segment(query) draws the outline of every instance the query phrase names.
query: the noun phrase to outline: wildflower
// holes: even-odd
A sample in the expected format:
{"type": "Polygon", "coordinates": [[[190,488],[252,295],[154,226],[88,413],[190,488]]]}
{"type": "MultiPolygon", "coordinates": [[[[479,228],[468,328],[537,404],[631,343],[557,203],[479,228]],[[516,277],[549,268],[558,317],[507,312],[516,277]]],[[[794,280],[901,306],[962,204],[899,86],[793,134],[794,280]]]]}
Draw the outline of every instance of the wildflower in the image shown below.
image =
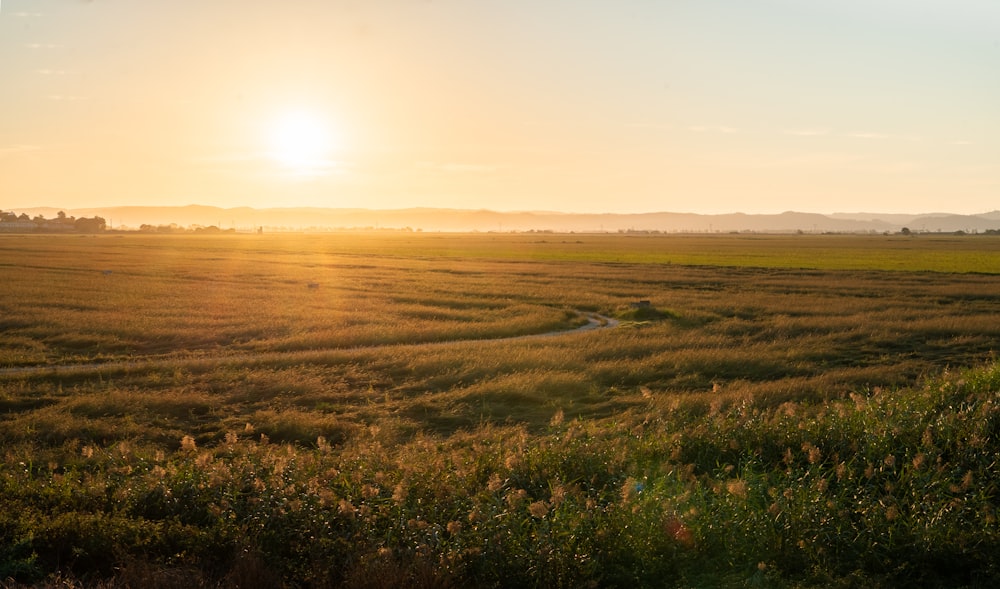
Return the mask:
{"type": "Polygon", "coordinates": [[[853,401],[857,410],[861,410],[867,403],[867,398],[857,393],[852,392],[850,395],[851,400],[853,401]]]}
{"type": "Polygon", "coordinates": [[[840,462],[836,468],[836,474],[838,481],[843,480],[847,473],[847,466],[845,462],[840,462]]]}
{"type": "Polygon", "coordinates": [[[92,457],[94,452],[94,447],[87,445],[89,446],[84,446],[81,450],[81,454],[84,458],[88,458],[88,459],[92,457]]]}
{"type": "Polygon", "coordinates": [[[379,487],[367,484],[362,487],[361,494],[366,499],[370,499],[375,497],[379,495],[380,491],[379,487]]]}
{"type": "Polygon", "coordinates": [[[884,465],[890,468],[894,467],[896,463],[896,459],[894,455],[890,454],[883,460],[884,465]]]}
{"type": "Polygon", "coordinates": [[[552,490],[550,499],[553,509],[558,508],[565,499],[566,495],[566,488],[560,484],[555,486],[552,490]]]}
{"type": "Polygon", "coordinates": [[[967,491],[971,486],[973,482],[973,474],[971,470],[965,474],[963,478],[960,489],[962,491],[967,491]]]}
{"type": "Polygon", "coordinates": [[[333,504],[336,500],[336,496],[333,491],[325,488],[320,488],[318,491],[319,499],[320,503],[323,507],[327,507],[333,504]]]}
{"type": "Polygon", "coordinates": [[[746,481],[742,479],[734,479],[727,482],[727,489],[730,494],[742,498],[746,498],[748,490],[748,486],[746,481]]]}
{"type": "Polygon", "coordinates": [[[896,519],[899,515],[897,507],[894,504],[886,509],[885,516],[887,521],[892,521],[896,519]]]}
{"type": "Polygon", "coordinates": [[[914,469],[919,470],[922,468],[926,460],[926,455],[923,453],[918,453],[912,460],[912,464],[914,469]]]}
{"type": "Polygon", "coordinates": [[[430,526],[426,521],[421,519],[412,518],[407,521],[407,526],[421,531],[426,529],[430,526]]]}
{"type": "Polygon", "coordinates": [[[228,469],[222,468],[220,469],[213,469],[212,473],[209,480],[209,487],[220,487],[224,485],[229,478],[229,473],[228,469]]]}
{"type": "Polygon", "coordinates": [[[820,493],[824,493],[828,489],[829,481],[825,478],[821,478],[817,483],[817,491],[820,493]]]}
{"type": "Polygon", "coordinates": [[[544,518],[547,514],[549,509],[549,505],[544,501],[537,501],[530,504],[528,508],[530,514],[534,517],[539,519],[544,518]]]}
{"type": "Polygon", "coordinates": [[[355,508],[351,502],[346,499],[340,499],[338,506],[338,512],[341,514],[353,519],[355,515],[355,508]]]}
{"type": "Polygon", "coordinates": [[[807,459],[810,464],[815,464],[820,461],[821,457],[821,450],[810,442],[806,442],[802,444],[802,451],[807,453],[807,459]]]}
{"type": "Polygon", "coordinates": [[[495,492],[501,489],[503,485],[503,482],[500,477],[498,473],[493,473],[490,478],[487,487],[490,492],[495,492]]]}
{"type": "Polygon", "coordinates": [[[632,477],[628,477],[623,485],[621,489],[622,503],[628,503],[632,501],[642,489],[641,484],[632,477]]]}
{"type": "Polygon", "coordinates": [[[668,537],[672,538],[677,542],[683,545],[689,545],[693,543],[693,535],[691,531],[682,520],[675,516],[671,516],[664,523],[664,530],[668,537]]]}
{"type": "Polygon", "coordinates": [[[516,508],[526,499],[528,495],[526,490],[522,489],[518,489],[509,491],[506,496],[506,500],[508,504],[511,508],[516,508]]]}
{"type": "Polygon", "coordinates": [[[234,432],[227,432],[225,438],[225,443],[228,445],[235,445],[238,441],[238,435],[234,432]]]}
{"type": "Polygon", "coordinates": [[[550,425],[554,427],[558,426],[562,424],[564,420],[564,412],[560,407],[556,412],[550,421],[550,425]]]}
{"type": "Polygon", "coordinates": [[[194,438],[189,435],[184,435],[181,441],[181,450],[185,451],[192,452],[196,449],[196,443],[194,438]]]}
{"type": "Polygon", "coordinates": [[[393,493],[392,498],[395,503],[400,504],[406,499],[408,492],[405,486],[401,482],[395,486],[393,493]]]}

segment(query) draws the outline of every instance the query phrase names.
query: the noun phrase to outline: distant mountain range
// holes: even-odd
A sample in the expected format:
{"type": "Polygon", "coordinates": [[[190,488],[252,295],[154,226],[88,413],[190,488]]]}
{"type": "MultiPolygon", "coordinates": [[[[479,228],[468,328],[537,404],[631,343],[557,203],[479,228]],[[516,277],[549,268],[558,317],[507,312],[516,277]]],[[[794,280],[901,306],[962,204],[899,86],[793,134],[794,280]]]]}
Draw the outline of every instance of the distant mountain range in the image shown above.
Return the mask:
{"type": "Polygon", "coordinates": [[[328,208],[224,208],[196,205],[166,207],[134,206],[70,209],[39,207],[13,210],[18,214],[39,215],[52,219],[60,210],[73,217],[103,217],[113,229],[138,229],[141,225],[216,226],[223,229],[253,230],[262,226],[265,231],[298,231],[344,229],[404,229],[457,232],[517,231],[590,232],[646,231],[679,232],[808,232],[870,233],[897,232],[905,227],[914,232],[981,232],[1000,229],[1000,210],[977,215],[963,215],[943,213],[919,214],[847,213],[824,214],[793,212],[774,214],[705,214],[658,212],[631,214],[589,214],[546,212],[502,212],[483,210],[416,208],[383,210],[328,208]]]}

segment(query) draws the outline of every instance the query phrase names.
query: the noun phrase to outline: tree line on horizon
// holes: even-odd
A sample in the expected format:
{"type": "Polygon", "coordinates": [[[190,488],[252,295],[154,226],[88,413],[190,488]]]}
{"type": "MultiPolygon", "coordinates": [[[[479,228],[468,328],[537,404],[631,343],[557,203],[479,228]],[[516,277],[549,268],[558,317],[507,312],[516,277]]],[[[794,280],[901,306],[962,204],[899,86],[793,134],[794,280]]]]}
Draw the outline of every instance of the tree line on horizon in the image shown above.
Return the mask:
{"type": "Polygon", "coordinates": [[[0,211],[0,231],[9,232],[93,233],[104,232],[107,228],[107,221],[98,215],[91,218],[69,216],[60,210],[54,218],[48,219],[41,215],[30,217],[24,212],[19,215],[14,212],[0,211]]]}
{"type": "MultiPolygon", "coordinates": [[[[0,232],[15,233],[72,233],[93,234],[105,232],[109,229],[106,219],[99,216],[77,218],[62,211],[58,212],[55,218],[46,218],[40,214],[31,217],[25,213],[18,214],[12,211],[0,211],[0,232]]],[[[185,228],[174,223],[157,225],[143,224],[138,228],[138,232],[151,233],[235,233],[234,229],[221,229],[215,225],[206,227],[195,225],[185,228]]]]}

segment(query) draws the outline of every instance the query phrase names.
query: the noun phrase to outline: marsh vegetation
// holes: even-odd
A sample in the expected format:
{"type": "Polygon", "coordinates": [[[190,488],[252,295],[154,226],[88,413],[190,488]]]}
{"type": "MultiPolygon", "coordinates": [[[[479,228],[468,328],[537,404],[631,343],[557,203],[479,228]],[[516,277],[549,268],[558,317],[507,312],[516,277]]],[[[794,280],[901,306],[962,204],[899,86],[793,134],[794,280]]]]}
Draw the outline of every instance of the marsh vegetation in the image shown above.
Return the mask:
{"type": "Polygon", "coordinates": [[[1000,239],[810,236],[411,235],[2,237],[0,251],[5,284],[0,306],[0,577],[19,583],[89,582],[114,586],[583,586],[988,586],[1000,579],[993,555],[1000,549],[994,469],[1000,457],[1000,373],[993,355],[1000,332],[1000,239]],[[572,329],[584,323],[581,311],[621,319],[615,329],[515,340],[517,336],[572,329]]]}

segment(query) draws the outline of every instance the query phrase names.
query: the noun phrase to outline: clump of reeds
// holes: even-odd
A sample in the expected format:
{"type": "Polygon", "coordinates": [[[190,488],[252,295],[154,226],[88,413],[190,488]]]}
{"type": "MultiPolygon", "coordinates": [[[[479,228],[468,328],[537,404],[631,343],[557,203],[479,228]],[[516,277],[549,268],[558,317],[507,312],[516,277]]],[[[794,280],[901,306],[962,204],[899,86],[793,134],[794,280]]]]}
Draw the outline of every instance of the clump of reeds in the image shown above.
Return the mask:
{"type": "Polygon", "coordinates": [[[752,580],[818,586],[847,581],[870,585],[987,585],[1000,579],[1000,571],[991,556],[1000,546],[994,467],[1000,459],[1000,365],[944,376],[914,390],[864,390],[832,403],[758,406],[750,400],[697,413],[659,405],[644,423],[568,421],[562,411],[553,412],[545,431],[533,433],[521,426],[484,426],[446,437],[422,434],[400,444],[397,435],[374,426],[338,443],[318,436],[311,445],[277,444],[251,424],[229,431],[221,442],[203,445],[185,433],[167,450],[124,441],[104,446],[69,441],[58,451],[41,452],[31,445],[7,448],[0,470],[0,573],[25,583],[55,575],[113,579],[124,570],[192,570],[206,583],[234,582],[254,562],[291,584],[336,585],[381,578],[386,584],[525,585],[735,585],[752,580]]]}

